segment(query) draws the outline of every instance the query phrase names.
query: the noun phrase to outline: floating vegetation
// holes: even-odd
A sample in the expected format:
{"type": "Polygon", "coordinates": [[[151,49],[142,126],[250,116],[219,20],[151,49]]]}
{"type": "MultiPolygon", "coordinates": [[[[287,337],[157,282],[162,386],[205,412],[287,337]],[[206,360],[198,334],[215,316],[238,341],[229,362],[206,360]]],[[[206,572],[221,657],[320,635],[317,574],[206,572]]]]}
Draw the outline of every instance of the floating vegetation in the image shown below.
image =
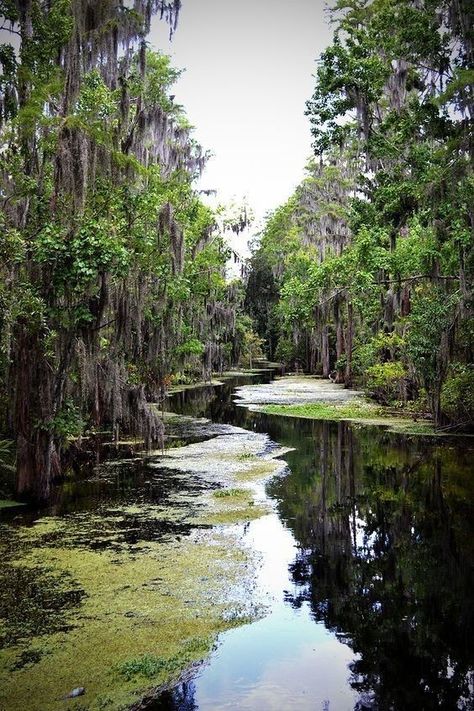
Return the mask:
{"type": "MultiPolygon", "coordinates": [[[[285,463],[275,458],[286,450],[278,449],[267,436],[229,427],[212,439],[174,448],[133,470],[130,463],[99,467],[93,478],[97,482],[104,473],[109,486],[126,470],[140,476],[141,487],[157,487],[158,500],[107,504],[59,517],[46,515],[31,526],[4,526],[1,542],[8,564],[3,566],[0,599],[1,633],[5,648],[0,653],[0,705],[12,711],[63,711],[65,698],[72,689],[85,689],[79,700],[67,700],[73,709],[79,704],[90,711],[129,708],[153,688],[174,684],[186,669],[202,660],[212,649],[218,633],[259,617],[264,609],[252,599],[257,556],[243,545],[240,525],[268,512],[268,505],[259,499],[258,483],[285,468],[285,463]]],[[[186,425],[206,430],[207,423],[185,418],[186,425]]]]}
{"type": "MultiPolygon", "coordinates": [[[[24,551],[19,565],[23,578],[38,577],[40,570],[55,572],[46,573],[50,598],[35,598],[38,589],[30,590],[32,604],[35,599],[44,616],[14,620],[15,636],[1,654],[0,703],[9,709],[27,711],[62,709],[61,698],[71,689],[80,685],[87,688],[88,709],[99,709],[98,699],[105,694],[111,699],[110,708],[117,709],[132,703],[149,688],[151,676],[156,686],[176,680],[188,665],[203,658],[210,650],[217,633],[235,625],[255,614],[248,602],[251,584],[251,561],[248,551],[243,550],[236,537],[208,531],[194,534],[181,541],[143,544],[141,552],[121,553],[41,545],[41,533],[31,552],[24,551]],[[159,661],[144,675],[121,674],[119,669],[132,669],[126,664],[149,655],[159,661]],[[48,607],[51,601],[56,604],[54,615],[48,607]],[[228,610],[238,611],[229,618],[228,610]]],[[[10,619],[16,602],[10,599],[9,610],[2,609],[10,619]]]]}
{"type": "Polygon", "coordinates": [[[367,425],[381,425],[399,433],[425,435],[436,434],[431,422],[424,420],[415,422],[405,417],[395,415],[394,410],[377,404],[363,397],[363,393],[353,390],[348,390],[327,380],[312,376],[298,376],[283,377],[269,383],[256,386],[244,386],[237,389],[237,404],[244,404],[251,409],[274,415],[333,421],[346,420],[367,425]]]}
{"type": "Polygon", "coordinates": [[[222,382],[216,379],[212,379],[207,381],[200,381],[192,383],[186,384],[178,384],[173,386],[168,389],[168,394],[171,395],[199,388],[204,388],[212,386],[221,386],[222,382]]]}
{"type": "Polygon", "coordinates": [[[192,638],[183,644],[180,653],[173,657],[166,659],[149,654],[127,661],[118,667],[117,671],[129,681],[136,677],[144,677],[148,679],[153,679],[164,675],[162,674],[174,675],[183,668],[183,662],[191,663],[194,660],[207,654],[212,645],[212,639],[208,637],[202,638],[192,638]]]}
{"type": "Polygon", "coordinates": [[[247,498],[249,492],[245,489],[237,489],[227,489],[219,490],[214,492],[214,497],[219,498],[238,498],[242,497],[243,498],[247,498]]]}
{"type": "Polygon", "coordinates": [[[277,459],[288,451],[273,444],[267,435],[255,433],[235,428],[233,433],[218,436],[212,439],[167,451],[162,458],[151,463],[150,466],[157,469],[167,468],[173,470],[204,474],[209,482],[231,487],[237,476],[248,474],[251,479],[253,469],[257,469],[261,472],[266,469],[266,477],[284,468],[285,464],[277,459]]]}
{"type": "Polygon", "coordinates": [[[333,421],[345,420],[368,425],[378,425],[386,427],[393,431],[408,434],[416,434],[425,435],[436,434],[432,424],[427,421],[415,422],[403,417],[394,417],[393,411],[388,412],[384,408],[366,401],[353,400],[349,403],[327,403],[323,402],[300,405],[266,405],[261,408],[266,414],[322,420],[333,421]]]}
{"type": "Polygon", "coordinates": [[[312,376],[293,375],[279,378],[269,383],[255,385],[245,385],[236,389],[237,404],[250,406],[271,404],[286,405],[302,405],[317,402],[348,402],[356,398],[360,399],[364,394],[358,391],[345,389],[343,385],[336,385],[328,380],[312,376]]]}
{"type": "Polygon", "coordinates": [[[21,507],[25,505],[24,503],[9,499],[0,499],[0,510],[3,509],[13,508],[17,507],[21,507]]]}

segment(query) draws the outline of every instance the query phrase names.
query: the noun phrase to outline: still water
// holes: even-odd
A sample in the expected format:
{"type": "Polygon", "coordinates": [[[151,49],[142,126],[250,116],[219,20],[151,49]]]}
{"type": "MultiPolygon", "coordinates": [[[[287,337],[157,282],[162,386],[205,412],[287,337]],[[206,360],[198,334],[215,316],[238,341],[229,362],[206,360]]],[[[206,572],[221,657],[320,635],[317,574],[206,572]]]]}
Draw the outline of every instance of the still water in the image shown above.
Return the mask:
{"type": "Polygon", "coordinates": [[[380,428],[262,415],[234,405],[234,387],[246,381],[236,380],[217,388],[205,388],[176,395],[170,404],[172,410],[269,434],[273,441],[293,449],[285,457],[289,470],[266,486],[266,494],[274,504],[274,513],[244,526],[243,533],[263,556],[257,588],[270,600],[270,612],[260,621],[225,633],[207,664],[190,680],[148,705],[148,709],[206,710],[229,709],[349,711],[367,709],[403,711],[474,708],[474,627],[473,623],[474,547],[474,481],[472,440],[420,438],[389,433],[380,428]]]}
{"type": "MultiPolygon", "coordinates": [[[[235,387],[252,382],[248,377],[233,377],[220,386],[195,389],[171,397],[166,407],[172,411],[268,434],[273,441],[292,450],[283,456],[288,467],[260,491],[272,506],[270,514],[231,528],[261,555],[255,594],[268,607],[262,619],[223,633],[209,659],[179,686],[135,707],[142,710],[209,711],[229,710],[268,711],[363,711],[416,711],[474,709],[474,476],[473,467],[474,439],[422,438],[389,433],[380,428],[270,416],[235,405],[235,387]]],[[[150,480],[146,465],[122,467],[108,481],[88,478],[63,484],[47,512],[28,511],[14,520],[21,527],[47,514],[89,521],[88,512],[109,512],[106,532],[101,527],[81,530],[81,545],[101,550],[124,541],[130,545],[168,535],[165,523],[133,513],[113,517],[110,513],[119,502],[165,503],[183,483],[171,470],[166,477],[150,480]]],[[[186,442],[206,439],[213,433],[199,424],[181,435],[186,442]]],[[[173,522],[173,532],[186,537],[189,526],[173,522]]],[[[18,607],[19,596],[15,597],[19,617],[31,615],[30,607],[18,607]]],[[[270,381],[272,373],[261,373],[253,382],[270,381]]],[[[5,526],[7,539],[14,540],[12,527],[5,526]]]]}

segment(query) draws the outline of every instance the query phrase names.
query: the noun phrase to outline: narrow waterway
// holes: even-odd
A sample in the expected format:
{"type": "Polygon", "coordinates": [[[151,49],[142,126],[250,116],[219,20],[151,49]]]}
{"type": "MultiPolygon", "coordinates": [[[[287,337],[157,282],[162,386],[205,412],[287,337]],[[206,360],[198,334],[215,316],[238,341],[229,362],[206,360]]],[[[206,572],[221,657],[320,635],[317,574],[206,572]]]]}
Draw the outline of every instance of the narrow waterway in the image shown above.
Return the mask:
{"type": "Polygon", "coordinates": [[[273,513],[244,525],[240,534],[263,556],[256,591],[270,603],[264,619],[224,633],[208,663],[190,680],[157,699],[149,709],[230,709],[351,711],[355,709],[414,709],[474,709],[473,642],[473,522],[474,482],[472,442],[410,437],[389,433],[380,428],[268,416],[235,404],[235,386],[246,382],[237,380],[219,387],[189,391],[176,396],[170,404],[172,410],[269,434],[272,440],[293,450],[284,456],[289,469],[266,485],[266,496],[274,503],[273,513]]]}
{"type": "MultiPolygon", "coordinates": [[[[177,445],[216,440],[237,427],[289,449],[281,458],[285,464],[263,485],[255,480],[256,503],[266,504],[263,515],[216,527],[217,533],[258,553],[254,585],[244,591],[250,605],[262,611],[246,624],[223,628],[213,651],[178,686],[139,704],[136,708],[152,710],[347,711],[415,711],[474,709],[474,650],[474,484],[472,439],[415,437],[391,433],[379,427],[289,418],[254,412],[236,403],[236,387],[273,380],[271,371],[253,376],[234,376],[221,385],[186,390],[169,398],[168,411],[189,416],[171,429],[177,445]]],[[[6,674],[3,706],[6,711],[123,708],[114,701],[114,687],[123,677],[115,659],[137,658],[140,649],[158,649],[177,627],[168,604],[165,621],[156,600],[177,599],[176,618],[196,609],[212,620],[213,599],[206,601],[207,585],[217,589],[211,570],[219,563],[219,550],[228,555],[220,537],[212,545],[214,559],[196,560],[196,543],[188,550],[186,540],[215,528],[189,516],[194,507],[199,515],[200,494],[226,476],[225,463],[208,478],[205,474],[153,468],[163,461],[159,453],[145,459],[136,458],[126,446],[105,465],[61,484],[48,510],[5,511],[0,529],[3,556],[0,616],[7,622],[2,633],[6,674]],[[167,571],[177,556],[188,556],[197,587],[167,571]],[[79,700],[57,701],[74,685],[84,685],[87,691],[79,700]],[[71,663],[71,649],[76,656],[77,674],[60,666],[71,663]],[[53,575],[57,563],[70,574],[53,575]],[[164,598],[156,598],[155,588],[164,591],[164,598]],[[83,591],[74,578],[88,583],[83,591]]],[[[233,608],[247,608],[236,592],[233,608]]],[[[187,639],[198,639],[194,628],[186,628],[187,639]]],[[[234,594],[224,572],[220,584],[234,594]]]]}

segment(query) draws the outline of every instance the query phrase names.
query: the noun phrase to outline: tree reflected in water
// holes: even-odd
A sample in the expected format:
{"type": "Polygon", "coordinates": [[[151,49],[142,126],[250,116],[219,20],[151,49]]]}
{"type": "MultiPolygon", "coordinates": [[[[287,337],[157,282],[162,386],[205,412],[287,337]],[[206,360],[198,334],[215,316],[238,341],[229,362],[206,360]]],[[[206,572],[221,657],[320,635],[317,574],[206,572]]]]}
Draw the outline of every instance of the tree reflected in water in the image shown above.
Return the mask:
{"type": "Polygon", "coordinates": [[[394,435],[373,428],[356,430],[347,423],[315,423],[305,451],[287,457],[293,474],[272,484],[270,493],[279,499],[280,516],[292,530],[300,547],[290,571],[297,590],[287,598],[296,608],[309,601],[315,619],[345,640],[360,658],[352,664],[351,685],[361,693],[360,707],[388,710],[473,709],[473,522],[472,509],[474,482],[469,465],[470,451],[394,435]]]}

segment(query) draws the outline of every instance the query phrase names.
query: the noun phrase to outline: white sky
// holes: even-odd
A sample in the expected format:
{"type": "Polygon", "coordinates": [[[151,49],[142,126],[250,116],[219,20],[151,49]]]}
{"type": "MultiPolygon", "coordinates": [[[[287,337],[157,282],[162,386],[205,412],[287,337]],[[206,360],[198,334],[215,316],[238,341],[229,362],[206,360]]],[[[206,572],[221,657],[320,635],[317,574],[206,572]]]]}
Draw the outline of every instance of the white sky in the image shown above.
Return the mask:
{"type": "MultiPolygon", "coordinates": [[[[304,116],[305,102],[311,96],[314,86],[315,60],[330,41],[331,35],[325,11],[325,0],[184,0],[177,30],[170,44],[165,22],[154,21],[150,37],[151,44],[172,56],[175,67],[186,69],[175,87],[176,100],[183,105],[192,124],[196,126],[195,138],[215,155],[209,162],[201,184],[202,188],[217,189],[220,203],[245,197],[258,218],[285,201],[303,177],[303,170],[311,151],[311,138],[308,118],[304,116]]],[[[243,254],[247,237],[241,237],[237,249],[243,254]]]]}

